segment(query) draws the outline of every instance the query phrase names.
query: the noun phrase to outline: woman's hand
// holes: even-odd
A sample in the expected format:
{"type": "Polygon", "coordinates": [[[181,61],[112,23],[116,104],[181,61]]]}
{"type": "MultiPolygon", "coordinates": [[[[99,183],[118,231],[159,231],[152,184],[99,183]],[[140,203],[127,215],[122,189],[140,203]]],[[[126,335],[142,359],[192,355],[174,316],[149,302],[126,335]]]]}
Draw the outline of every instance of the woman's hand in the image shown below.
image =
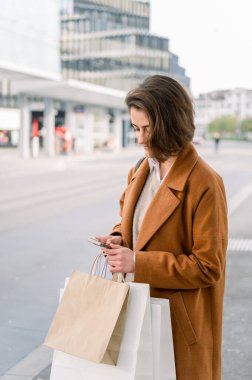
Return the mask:
{"type": "Polygon", "coordinates": [[[105,254],[107,254],[107,261],[109,266],[109,270],[114,273],[134,273],[135,267],[134,256],[134,252],[128,248],[122,246],[118,244],[110,243],[111,249],[106,249],[104,248],[102,249],[105,254]]]}
{"type": "Polygon", "coordinates": [[[122,238],[121,236],[105,235],[106,236],[96,237],[95,237],[97,240],[105,244],[110,245],[111,243],[119,245],[123,244],[122,243],[122,238]]]}

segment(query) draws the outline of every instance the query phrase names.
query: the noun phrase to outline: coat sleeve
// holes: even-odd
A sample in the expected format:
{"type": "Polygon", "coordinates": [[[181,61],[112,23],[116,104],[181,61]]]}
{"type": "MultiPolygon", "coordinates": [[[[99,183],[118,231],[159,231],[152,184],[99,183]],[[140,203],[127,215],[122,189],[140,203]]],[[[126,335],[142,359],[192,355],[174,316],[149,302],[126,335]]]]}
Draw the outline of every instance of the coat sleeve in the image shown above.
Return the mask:
{"type": "Polygon", "coordinates": [[[135,282],[148,283],[153,287],[163,289],[193,289],[211,286],[219,280],[224,270],[227,245],[227,210],[224,186],[220,178],[215,186],[210,186],[202,195],[193,214],[192,229],[193,242],[191,251],[186,253],[181,252],[180,254],[176,255],[171,252],[155,251],[136,251],[135,274],[135,282]]]}

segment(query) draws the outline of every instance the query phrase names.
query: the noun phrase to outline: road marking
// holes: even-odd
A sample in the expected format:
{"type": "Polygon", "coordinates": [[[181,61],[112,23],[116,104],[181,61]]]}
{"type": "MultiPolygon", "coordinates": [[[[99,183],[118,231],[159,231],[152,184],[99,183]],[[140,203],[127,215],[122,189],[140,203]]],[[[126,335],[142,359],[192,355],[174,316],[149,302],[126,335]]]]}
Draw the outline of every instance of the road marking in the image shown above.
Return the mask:
{"type": "Polygon", "coordinates": [[[252,193],[252,182],[249,183],[249,184],[244,187],[241,191],[232,197],[231,198],[228,202],[228,213],[230,217],[241,205],[252,193]]]}
{"type": "Polygon", "coordinates": [[[241,251],[246,252],[251,251],[252,253],[252,239],[240,239],[230,238],[228,241],[228,251],[241,251]]]}
{"type": "Polygon", "coordinates": [[[32,380],[42,372],[46,368],[51,364],[52,360],[52,350],[42,345],[41,345],[13,367],[6,372],[3,376],[0,376],[0,380],[14,380],[12,379],[32,380]]]}

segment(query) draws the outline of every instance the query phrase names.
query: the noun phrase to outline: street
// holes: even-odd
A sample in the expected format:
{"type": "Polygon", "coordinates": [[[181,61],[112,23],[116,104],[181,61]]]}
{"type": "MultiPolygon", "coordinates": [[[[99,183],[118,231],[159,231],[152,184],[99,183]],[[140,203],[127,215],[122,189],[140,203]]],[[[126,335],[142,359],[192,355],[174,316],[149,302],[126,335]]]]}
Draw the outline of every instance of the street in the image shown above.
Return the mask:
{"type": "MultiPolygon", "coordinates": [[[[87,242],[87,237],[107,233],[119,219],[119,198],[126,184],[128,171],[143,154],[141,148],[130,148],[120,154],[102,154],[85,160],[80,157],[65,157],[30,161],[1,160],[0,173],[1,186],[0,195],[0,306],[1,310],[0,319],[0,377],[25,358],[42,344],[58,302],[59,290],[65,279],[75,268],[89,273],[93,260],[100,249],[87,242]]],[[[221,142],[220,151],[216,154],[210,141],[196,147],[202,156],[224,178],[229,206],[229,234],[230,242],[227,260],[227,277],[224,309],[223,334],[223,380],[250,380],[252,371],[252,327],[251,323],[252,313],[251,283],[252,262],[252,143],[221,142]]],[[[47,380],[51,368],[48,367],[34,378],[47,380]]],[[[16,372],[16,379],[29,379],[16,372]]]]}

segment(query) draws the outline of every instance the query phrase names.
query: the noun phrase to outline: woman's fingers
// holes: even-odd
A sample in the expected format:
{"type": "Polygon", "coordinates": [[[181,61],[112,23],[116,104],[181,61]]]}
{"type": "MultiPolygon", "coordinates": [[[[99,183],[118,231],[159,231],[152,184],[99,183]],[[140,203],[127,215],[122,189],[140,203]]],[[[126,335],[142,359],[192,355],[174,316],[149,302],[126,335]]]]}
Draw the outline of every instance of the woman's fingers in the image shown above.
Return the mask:
{"type": "Polygon", "coordinates": [[[120,245],[122,241],[122,238],[119,236],[110,236],[107,241],[107,244],[115,244],[120,245]]]}
{"type": "Polygon", "coordinates": [[[110,236],[108,235],[104,235],[106,236],[97,236],[94,238],[103,243],[106,243],[110,236]]]}
{"type": "Polygon", "coordinates": [[[118,244],[110,243],[110,245],[111,249],[109,250],[121,250],[124,248],[122,246],[118,244]]]}
{"type": "Polygon", "coordinates": [[[121,236],[113,236],[109,235],[106,235],[102,236],[96,236],[95,238],[101,242],[109,245],[112,244],[120,245],[122,241],[122,240],[121,236]]]}
{"type": "Polygon", "coordinates": [[[118,257],[117,259],[116,255],[108,255],[107,257],[107,261],[110,265],[111,264],[115,265],[116,262],[118,262],[118,257]]]}

